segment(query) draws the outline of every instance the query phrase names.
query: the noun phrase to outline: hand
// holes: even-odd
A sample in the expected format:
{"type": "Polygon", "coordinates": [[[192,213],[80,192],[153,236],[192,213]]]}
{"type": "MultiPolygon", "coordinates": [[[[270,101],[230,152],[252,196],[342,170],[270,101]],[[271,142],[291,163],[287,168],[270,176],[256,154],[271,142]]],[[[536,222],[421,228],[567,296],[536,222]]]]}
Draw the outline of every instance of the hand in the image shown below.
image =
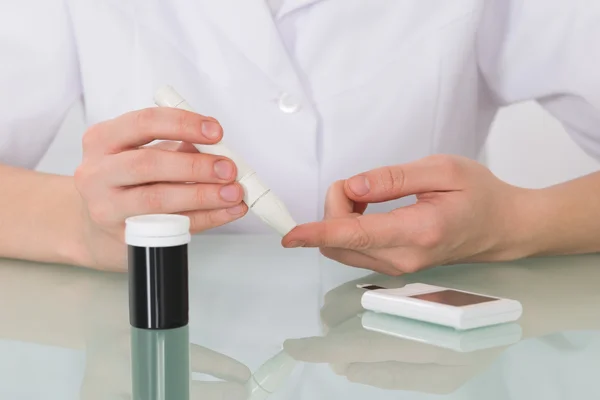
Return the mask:
{"type": "Polygon", "coordinates": [[[519,258],[528,254],[523,244],[527,243],[527,209],[535,206],[527,203],[529,190],[514,187],[498,179],[483,165],[465,158],[441,155],[435,155],[407,164],[376,169],[333,184],[327,194],[324,221],[300,225],[283,238],[282,244],[286,247],[319,247],[325,256],[351,266],[370,269],[391,275],[413,272],[432,266],[459,262],[498,261],[519,258]],[[388,213],[363,215],[369,203],[378,203],[400,198],[416,194],[416,204],[396,209],[388,213]]]}
{"type": "Polygon", "coordinates": [[[198,153],[190,143],[205,144],[217,143],[222,137],[222,129],[214,119],[174,108],[150,108],[133,112],[91,127],[83,137],[83,161],[75,173],[75,183],[83,199],[83,210],[84,240],[80,258],[83,265],[100,269],[121,270],[125,268],[125,253],[123,239],[125,218],[136,215],[162,213],[176,213],[189,216],[191,220],[191,232],[196,233],[228,223],[241,217],[247,212],[247,206],[242,202],[243,190],[236,181],[236,165],[224,157],[198,153]],[[154,146],[144,146],[155,140],[167,140],[154,146]]]}

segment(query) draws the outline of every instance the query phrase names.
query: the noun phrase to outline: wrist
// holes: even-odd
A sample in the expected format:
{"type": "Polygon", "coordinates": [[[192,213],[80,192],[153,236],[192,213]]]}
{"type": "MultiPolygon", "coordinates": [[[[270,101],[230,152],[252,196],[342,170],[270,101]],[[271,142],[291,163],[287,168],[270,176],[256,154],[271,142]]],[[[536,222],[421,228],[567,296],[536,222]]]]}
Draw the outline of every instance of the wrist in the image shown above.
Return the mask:
{"type": "Polygon", "coordinates": [[[55,226],[55,230],[54,240],[48,239],[50,243],[54,242],[54,262],[62,264],[82,266],[85,265],[86,255],[86,249],[84,238],[83,200],[76,188],[72,177],[61,176],[57,177],[54,185],[57,195],[56,202],[62,204],[56,216],[48,221],[49,226],[55,226]]]}
{"type": "Polygon", "coordinates": [[[559,186],[539,189],[520,189],[515,202],[515,217],[513,218],[515,227],[515,234],[512,241],[515,259],[530,257],[576,254],[586,251],[580,247],[580,238],[575,230],[578,226],[578,211],[574,204],[570,204],[559,186]]]}
{"type": "Polygon", "coordinates": [[[500,236],[496,241],[494,248],[494,261],[511,261],[534,256],[541,254],[548,245],[547,235],[551,218],[551,206],[547,195],[540,189],[529,189],[511,186],[509,190],[511,194],[505,198],[505,212],[500,214],[500,219],[497,223],[499,227],[500,236]]]}
{"type": "Polygon", "coordinates": [[[517,252],[518,258],[523,258],[535,256],[541,254],[547,246],[547,237],[552,219],[552,207],[546,194],[543,189],[520,189],[515,203],[516,213],[515,223],[516,227],[516,232],[514,245],[517,252]]]}

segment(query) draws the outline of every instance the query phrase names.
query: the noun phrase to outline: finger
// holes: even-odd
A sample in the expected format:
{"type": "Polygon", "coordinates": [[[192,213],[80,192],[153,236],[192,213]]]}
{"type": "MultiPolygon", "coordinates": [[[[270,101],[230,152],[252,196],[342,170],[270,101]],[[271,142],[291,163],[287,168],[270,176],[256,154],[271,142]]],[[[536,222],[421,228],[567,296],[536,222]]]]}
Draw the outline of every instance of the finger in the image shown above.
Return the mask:
{"type": "Polygon", "coordinates": [[[215,119],[203,116],[196,113],[169,107],[153,107],[127,113],[117,118],[92,126],[86,133],[83,140],[84,152],[88,154],[114,154],[141,146],[156,140],[165,140],[182,141],[200,144],[215,144],[222,138],[222,129],[220,125],[215,119]]]}
{"type": "Polygon", "coordinates": [[[400,227],[401,219],[386,212],[385,214],[372,214],[355,217],[338,218],[300,225],[293,229],[282,241],[283,247],[297,247],[301,245],[305,247],[330,247],[357,250],[362,250],[372,248],[388,247],[395,244],[404,235],[400,227]]]}
{"type": "Polygon", "coordinates": [[[192,372],[203,373],[228,381],[244,383],[249,380],[251,376],[251,372],[247,366],[232,358],[212,350],[191,343],[190,350],[191,367],[192,372]]]}
{"type": "Polygon", "coordinates": [[[461,190],[464,186],[465,167],[463,158],[437,155],[424,158],[415,162],[401,165],[383,167],[359,174],[347,180],[344,187],[346,195],[353,201],[373,203],[383,202],[400,198],[405,196],[433,192],[461,190]]]}
{"type": "Polygon", "coordinates": [[[247,397],[247,393],[245,387],[239,383],[233,382],[213,382],[191,381],[190,400],[220,400],[224,399],[233,400],[245,400],[247,397]]]}
{"type": "Polygon", "coordinates": [[[433,364],[412,364],[393,361],[385,361],[376,363],[354,363],[347,366],[346,375],[349,381],[389,390],[400,390],[415,391],[434,394],[451,394],[459,388],[480,370],[481,366],[445,366],[433,364]]]}
{"type": "Polygon", "coordinates": [[[188,182],[211,183],[228,183],[234,181],[237,173],[235,163],[224,157],[206,154],[159,150],[151,148],[144,148],[120,153],[110,157],[106,157],[102,176],[107,178],[106,183],[111,186],[126,186],[143,184],[153,182],[188,182]]]}
{"type": "Polygon", "coordinates": [[[345,181],[337,181],[329,187],[326,195],[324,217],[326,219],[352,216],[353,215],[357,216],[363,213],[366,209],[367,205],[364,203],[356,203],[347,196],[344,189],[345,181]]]}
{"type": "Polygon", "coordinates": [[[190,219],[190,233],[197,233],[209,229],[218,227],[243,217],[247,213],[248,209],[244,202],[228,209],[204,211],[205,210],[198,211],[179,213],[188,216],[190,219]]]}
{"type": "Polygon", "coordinates": [[[321,248],[320,251],[326,257],[348,266],[376,271],[377,272],[388,275],[399,275],[400,271],[397,270],[393,265],[381,260],[379,260],[367,254],[364,254],[357,251],[337,248],[321,248]]]}
{"type": "Polygon", "coordinates": [[[243,199],[243,188],[237,183],[226,185],[195,183],[186,184],[182,183],[159,183],[155,184],[145,185],[119,190],[116,194],[114,200],[118,219],[121,220],[131,216],[143,214],[176,213],[203,210],[228,209],[240,204],[243,199]]]}

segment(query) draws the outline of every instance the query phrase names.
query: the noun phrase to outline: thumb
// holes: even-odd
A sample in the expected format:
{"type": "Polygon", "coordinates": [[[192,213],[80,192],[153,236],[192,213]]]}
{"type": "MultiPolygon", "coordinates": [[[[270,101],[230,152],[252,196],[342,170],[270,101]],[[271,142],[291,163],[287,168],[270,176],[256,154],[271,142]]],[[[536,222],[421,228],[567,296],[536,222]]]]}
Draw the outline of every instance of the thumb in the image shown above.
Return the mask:
{"type": "Polygon", "coordinates": [[[452,191],[463,189],[464,185],[463,171],[466,167],[463,159],[458,157],[441,155],[437,155],[424,158],[414,162],[400,165],[382,167],[351,177],[345,181],[344,190],[349,199],[357,202],[370,203],[375,203],[388,201],[411,195],[415,195],[429,192],[452,191]]]}

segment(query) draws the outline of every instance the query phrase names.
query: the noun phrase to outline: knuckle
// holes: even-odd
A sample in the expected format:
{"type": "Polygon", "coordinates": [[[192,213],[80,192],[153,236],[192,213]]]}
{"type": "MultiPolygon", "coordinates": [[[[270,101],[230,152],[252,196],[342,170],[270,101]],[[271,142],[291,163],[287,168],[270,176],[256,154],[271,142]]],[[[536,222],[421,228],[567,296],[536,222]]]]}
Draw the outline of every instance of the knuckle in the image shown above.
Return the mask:
{"type": "Polygon", "coordinates": [[[416,245],[419,247],[427,249],[433,249],[441,245],[444,237],[443,233],[443,229],[438,224],[434,224],[433,226],[416,234],[413,239],[416,245]]]}
{"type": "Polygon", "coordinates": [[[100,137],[102,136],[103,127],[102,123],[92,125],[87,129],[82,138],[82,148],[84,152],[88,151],[90,149],[94,148],[98,142],[100,137]]]}
{"type": "Polygon", "coordinates": [[[139,205],[142,210],[146,210],[148,212],[155,212],[162,211],[164,206],[165,200],[164,191],[162,190],[160,185],[151,185],[153,186],[139,187],[139,205]]]}
{"type": "Polygon", "coordinates": [[[396,265],[395,264],[391,264],[393,268],[388,271],[390,272],[387,272],[387,275],[389,275],[393,277],[398,277],[403,275],[407,272],[404,271],[396,265]]]}
{"type": "Polygon", "coordinates": [[[331,197],[331,196],[337,192],[342,192],[346,182],[345,180],[337,180],[330,185],[327,190],[326,197],[327,198],[331,197]]]}
{"type": "Polygon", "coordinates": [[[188,167],[190,177],[200,177],[206,175],[206,161],[205,157],[201,154],[192,154],[186,155],[188,167]]]}
{"type": "Polygon", "coordinates": [[[193,192],[193,203],[198,206],[202,206],[206,204],[207,202],[207,197],[208,197],[206,188],[202,185],[197,185],[194,191],[193,192]]]}
{"type": "Polygon", "coordinates": [[[79,192],[85,192],[87,184],[90,180],[89,177],[89,170],[85,164],[80,164],[74,172],[74,180],[75,186],[79,192]]]}
{"type": "Polygon", "coordinates": [[[222,220],[220,212],[217,210],[213,210],[207,213],[206,214],[205,224],[206,222],[206,228],[213,228],[221,225],[222,224],[222,220]]]}
{"type": "Polygon", "coordinates": [[[222,225],[223,221],[222,217],[218,210],[212,210],[210,211],[196,212],[189,215],[191,224],[191,231],[196,233],[204,231],[222,225]]]}
{"type": "Polygon", "coordinates": [[[89,163],[81,163],[76,169],[73,176],[75,187],[79,193],[83,195],[89,191],[94,184],[94,183],[98,181],[97,177],[99,168],[100,167],[92,165],[89,163]]]}
{"type": "Polygon", "coordinates": [[[463,164],[460,158],[452,155],[439,154],[441,155],[434,155],[430,156],[430,160],[436,165],[439,170],[443,172],[447,179],[453,182],[459,181],[463,178],[465,173],[463,164]]]}
{"type": "Polygon", "coordinates": [[[132,175],[138,179],[147,178],[151,177],[156,169],[158,162],[158,153],[150,149],[141,149],[128,152],[129,162],[128,168],[130,169],[132,175]]]}
{"type": "Polygon", "coordinates": [[[361,223],[361,217],[355,219],[355,228],[351,230],[350,236],[348,240],[348,247],[359,250],[367,249],[371,247],[372,241],[370,236],[361,223]]]}
{"type": "Polygon", "coordinates": [[[404,254],[402,258],[397,259],[392,262],[394,269],[398,271],[400,274],[405,273],[414,273],[420,271],[428,266],[427,261],[425,257],[419,253],[412,252],[407,254],[404,254]]]}
{"type": "Polygon", "coordinates": [[[196,114],[188,112],[181,110],[177,110],[176,119],[176,130],[181,133],[195,133],[201,131],[201,120],[196,114]]]}
{"type": "Polygon", "coordinates": [[[206,219],[203,213],[195,212],[197,213],[193,213],[187,214],[190,220],[190,230],[192,233],[196,233],[200,232],[204,230],[206,225],[205,223],[205,219],[206,219]]]}
{"type": "Polygon", "coordinates": [[[149,129],[149,127],[153,125],[158,117],[158,114],[160,111],[158,107],[152,107],[146,108],[136,111],[134,115],[134,125],[137,131],[145,131],[149,129]]]}
{"type": "Polygon", "coordinates": [[[382,189],[384,193],[396,193],[402,190],[405,180],[405,174],[401,167],[385,167],[380,170],[378,178],[382,189]]]}

